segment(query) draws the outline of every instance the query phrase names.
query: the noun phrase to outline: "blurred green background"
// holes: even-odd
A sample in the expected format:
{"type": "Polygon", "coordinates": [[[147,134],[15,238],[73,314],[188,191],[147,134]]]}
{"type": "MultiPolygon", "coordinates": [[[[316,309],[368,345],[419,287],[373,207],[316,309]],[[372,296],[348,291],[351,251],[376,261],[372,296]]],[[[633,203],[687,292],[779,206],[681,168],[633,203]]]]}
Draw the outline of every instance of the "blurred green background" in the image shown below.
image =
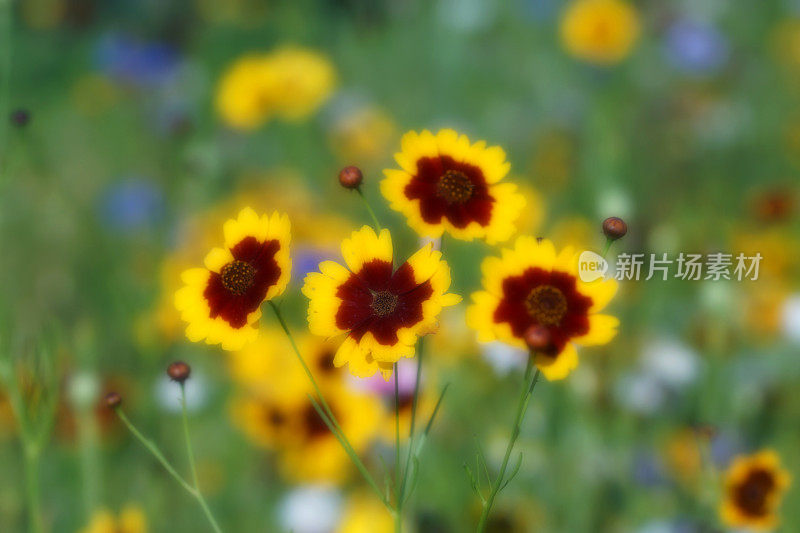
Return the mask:
{"type": "MultiPolygon", "coordinates": [[[[110,389],[122,393],[127,414],[180,467],[185,467],[176,387],[165,380],[164,367],[177,358],[191,363],[190,410],[202,484],[225,531],[340,532],[365,486],[353,471],[338,479],[298,479],[282,467],[283,455],[252,439],[230,413],[240,387],[229,371],[228,353],[186,341],[171,302],[181,269],[199,264],[206,250],[221,240],[221,224],[244,206],[288,212],[292,219],[295,272],[284,303],[295,331],[304,331],[306,299],[298,292],[302,275],[326,257],[337,257],[340,240],[369,219],[357,197],[339,187],[335,176],[346,163],[363,168],[366,193],[404,256],[417,248],[417,237],[381,198],[377,184],[406,130],[450,128],[503,147],[529,203],[519,231],[591,249],[601,249],[600,220],[613,214],[627,220],[630,231],[611,253],[760,252],[763,257],[759,281],[636,281],[624,283],[610,311],[621,318],[620,334],[610,345],[581,351],[581,366],[566,381],[538,385],[518,446],[524,453],[523,469],[498,500],[491,531],[686,532],[718,530],[719,474],[736,454],[773,447],[791,473],[800,467],[800,401],[794,393],[800,376],[800,220],[800,3],[788,0],[735,4],[722,0],[630,1],[637,28],[610,28],[632,35],[614,59],[598,61],[574,51],[559,28],[571,3],[554,0],[409,0],[187,1],[3,0],[5,30],[0,37],[4,123],[0,183],[0,342],[19,386],[28,397],[56,396],[54,429],[40,457],[41,513],[46,531],[82,531],[102,509],[138,508],[150,531],[203,531],[208,527],[197,507],[98,400],[110,389]],[[227,121],[217,93],[235,61],[249,54],[278,54],[290,46],[307,50],[315,59],[286,58],[287,94],[309,99],[301,113],[265,109],[252,126],[242,129],[227,121]],[[52,355],[41,366],[54,377],[44,386],[37,372],[44,345],[52,355]],[[308,78],[314,67],[334,74],[308,78]]],[[[521,354],[500,345],[479,345],[462,321],[468,294],[480,286],[480,260],[492,247],[448,239],[445,254],[453,268],[453,288],[466,302],[442,315],[442,328],[428,346],[424,383],[434,392],[450,382],[448,396],[423,456],[420,478],[406,521],[413,532],[471,531],[480,509],[461,464],[473,462],[479,441],[494,469],[501,459],[520,379],[521,354]]],[[[28,530],[19,429],[5,401],[0,407],[0,531],[28,530]]],[[[790,489],[781,511],[782,531],[800,531],[800,495],[790,489]]],[[[391,441],[377,436],[363,455],[375,473],[393,456],[391,441]]],[[[265,332],[276,326],[265,312],[265,332]]]]}

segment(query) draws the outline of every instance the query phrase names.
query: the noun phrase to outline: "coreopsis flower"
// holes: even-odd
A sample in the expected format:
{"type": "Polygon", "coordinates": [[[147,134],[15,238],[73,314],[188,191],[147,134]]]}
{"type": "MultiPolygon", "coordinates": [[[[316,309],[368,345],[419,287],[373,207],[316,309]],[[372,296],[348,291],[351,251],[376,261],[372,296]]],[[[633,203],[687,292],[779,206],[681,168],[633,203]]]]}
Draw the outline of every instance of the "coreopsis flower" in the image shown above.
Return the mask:
{"type": "Polygon", "coordinates": [[[101,510],[94,513],[93,514],[88,525],[81,530],[81,533],[147,533],[148,529],[146,519],[141,509],[135,506],[128,506],[117,516],[106,510],[101,510]]]}
{"type": "Polygon", "coordinates": [[[175,293],[175,306],[181,313],[181,318],[187,323],[186,336],[193,342],[204,340],[209,344],[221,344],[224,350],[237,350],[257,337],[257,328],[252,326],[261,318],[261,303],[282,294],[290,278],[291,260],[289,255],[290,223],[287,216],[277,213],[259,216],[250,208],[243,208],[236,219],[229,219],[224,225],[224,247],[213,248],[205,257],[205,267],[186,270],[181,275],[184,286],[175,293]]]}
{"type": "Polygon", "coordinates": [[[614,64],[628,56],[639,34],[639,22],[637,12],[631,4],[623,0],[574,0],[565,12],[561,22],[561,38],[564,46],[569,53],[580,59],[597,64],[614,64]]]}
{"type": "Polygon", "coordinates": [[[446,231],[456,238],[466,240],[481,238],[491,244],[507,240],[515,231],[515,223],[525,205],[525,198],[517,192],[516,184],[500,183],[510,169],[503,149],[498,146],[487,147],[483,140],[472,144],[467,137],[448,128],[435,135],[428,131],[406,133],[401,140],[401,151],[394,156],[401,169],[388,169],[384,171],[386,177],[381,183],[381,191],[393,209],[402,213],[407,219],[409,225],[423,237],[439,237],[446,231]]]}
{"type": "Polygon", "coordinates": [[[334,365],[340,367],[347,363],[352,374],[359,377],[367,377],[380,370],[386,380],[391,374],[393,364],[403,357],[413,357],[417,337],[432,331],[443,306],[453,305],[461,301],[459,296],[447,293],[451,281],[449,265],[441,259],[441,254],[428,244],[395,269],[391,236],[388,230],[383,230],[377,235],[371,227],[365,226],[343,241],[341,248],[346,267],[330,260],[319,264],[320,272],[307,275],[302,291],[309,299],[308,321],[312,334],[328,337],[346,335],[334,358],[334,365]]]}
{"type": "Polygon", "coordinates": [[[781,467],[779,458],[775,452],[770,450],[764,450],[752,455],[736,457],[728,468],[725,478],[724,497],[719,510],[722,521],[731,528],[745,528],[753,530],[772,530],[778,525],[777,511],[781,497],[790,484],[790,474],[781,467]]]}
{"type": "Polygon", "coordinates": [[[613,279],[584,282],[578,278],[578,263],[573,248],[569,247],[557,254],[551,241],[522,236],[517,239],[513,249],[503,249],[501,257],[487,257],[482,264],[484,290],[473,293],[472,302],[467,311],[467,324],[478,332],[478,341],[485,342],[499,340],[521,348],[526,348],[525,335],[532,327],[543,328],[549,339],[549,347],[537,352],[534,360],[536,365],[549,380],[565,378],[579,364],[575,345],[598,345],[607,343],[615,336],[619,321],[615,317],[599,313],[613,297],[617,289],[617,283],[613,279]]]}
{"type": "Polygon", "coordinates": [[[236,60],[221,77],[216,95],[216,108],[224,122],[230,127],[243,130],[252,130],[262,125],[274,115],[290,120],[300,120],[306,118],[329,98],[335,86],[336,78],[333,66],[326,57],[312,50],[292,47],[285,47],[266,54],[248,54],[236,60]]]}
{"type": "MultiPolygon", "coordinates": [[[[266,384],[257,394],[253,389],[235,399],[232,408],[233,419],[247,437],[257,445],[277,452],[281,471],[284,477],[293,481],[338,482],[345,480],[350,471],[350,460],[336,437],[329,429],[308,399],[310,388],[306,382],[303,387],[295,388],[295,394],[273,395],[266,384]]],[[[377,399],[342,386],[328,384],[323,387],[323,393],[333,413],[356,453],[363,453],[372,442],[380,426],[382,411],[377,399]]]]}
{"type": "Polygon", "coordinates": [[[370,495],[361,493],[356,493],[349,498],[342,517],[338,526],[335,530],[336,533],[390,533],[394,531],[394,519],[383,504],[370,495]]]}

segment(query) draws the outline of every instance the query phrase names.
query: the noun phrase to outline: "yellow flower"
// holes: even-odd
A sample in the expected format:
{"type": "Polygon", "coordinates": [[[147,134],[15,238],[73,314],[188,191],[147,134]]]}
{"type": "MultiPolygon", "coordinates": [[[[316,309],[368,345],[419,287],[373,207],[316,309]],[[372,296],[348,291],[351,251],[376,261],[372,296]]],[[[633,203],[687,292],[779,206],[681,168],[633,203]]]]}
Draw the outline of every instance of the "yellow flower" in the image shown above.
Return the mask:
{"type": "MultiPolygon", "coordinates": [[[[337,439],[329,430],[308,399],[307,390],[296,389],[296,395],[272,394],[268,387],[261,387],[260,394],[250,393],[241,395],[235,399],[232,407],[233,419],[256,445],[277,451],[282,474],[288,479],[299,481],[321,481],[342,482],[350,471],[351,461],[337,439]]],[[[382,415],[381,408],[375,398],[351,390],[341,385],[322,385],[325,398],[356,453],[361,454],[374,439],[382,415]]]]}
{"type": "Polygon", "coordinates": [[[89,525],[82,529],[80,533],[147,533],[148,529],[145,517],[141,509],[135,506],[128,506],[116,517],[110,512],[106,510],[102,510],[95,512],[91,518],[89,525]]]}
{"type": "Polygon", "coordinates": [[[506,162],[504,150],[497,146],[487,147],[484,141],[471,144],[468,138],[450,129],[444,129],[434,135],[427,130],[417,133],[412,131],[405,134],[401,141],[401,151],[394,156],[401,169],[387,169],[381,185],[382,192],[392,208],[405,216],[410,226],[423,237],[440,237],[445,230],[456,238],[466,240],[481,238],[491,244],[507,240],[515,231],[515,223],[525,205],[525,198],[517,192],[516,184],[499,183],[510,170],[510,164],[506,162]]]}
{"type": "Polygon", "coordinates": [[[335,86],[335,71],[329,60],[315,51],[294,47],[284,47],[267,54],[250,54],[237,59],[226,71],[220,80],[216,95],[216,108],[224,122],[235,129],[250,130],[262,125],[274,114],[288,120],[299,120],[307,117],[329,98],[335,86]]]}
{"type": "Polygon", "coordinates": [[[295,47],[285,47],[268,54],[267,59],[270,75],[267,88],[268,99],[274,103],[275,111],[287,120],[299,120],[308,116],[330,97],[336,84],[336,78],[333,66],[326,57],[312,50],[295,47]]]}
{"type": "Polygon", "coordinates": [[[267,97],[266,89],[269,78],[269,72],[267,60],[261,55],[247,55],[238,59],[229,67],[220,80],[216,95],[216,108],[221,117],[228,126],[238,129],[247,130],[254,129],[262,125],[269,117],[272,104],[267,97]]]}
{"type": "Polygon", "coordinates": [[[755,530],[772,530],[779,524],[776,512],[783,494],[790,484],[790,475],[781,467],[779,458],[773,450],[763,450],[753,455],[736,457],[725,474],[724,498],[719,509],[720,517],[725,524],[732,528],[747,528],[755,530]]]}
{"type": "Polygon", "coordinates": [[[568,7],[561,21],[561,39],[568,52],[580,59],[599,64],[615,64],[628,56],[639,34],[639,22],[637,13],[633,6],[626,1],[618,0],[575,0],[568,7]]]}
{"type": "Polygon", "coordinates": [[[328,337],[346,335],[334,358],[334,363],[338,368],[348,362],[350,372],[357,377],[371,376],[379,369],[387,380],[391,373],[393,364],[403,357],[413,357],[417,338],[435,325],[442,308],[458,303],[460,296],[446,293],[451,283],[449,266],[429,244],[421,249],[395,270],[393,266],[393,248],[389,230],[382,230],[378,236],[371,227],[365,226],[342,243],[342,252],[347,268],[333,261],[325,261],[319,264],[320,272],[307,275],[302,291],[310,299],[308,314],[309,327],[313,334],[328,337]]]}
{"type": "Polygon", "coordinates": [[[357,494],[349,498],[344,514],[335,533],[390,533],[394,531],[394,524],[393,519],[383,504],[373,497],[365,494],[357,494]]]}
{"type": "MultiPolygon", "coordinates": [[[[260,329],[258,338],[241,349],[230,353],[227,359],[231,374],[235,382],[254,392],[261,393],[268,391],[271,396],[296,397],[299,393],[301,397],[312,391],[309,387],[308,379],[293,353],[291,345],[284,332],[277,328],[269,327],[260,329]]],[[[330,383],[341,383],[343,379],[343,372],[333,366],[333,359],[339,344],[335,342],[308,334],[304,334],[297,339],[299,350],[317,380],[324,385],[330,383]]]]}
{"type": "Polygon", "coordinates": [[[186,336],[193,342],[204,340],[209,344],[221,344],[224,350],[237,350],[257,337],[257,328],[251,326],[261,318],[261,303],[282,294],[290,278],[291,262],[289,255],[290,224],[287,216],[276,213],[259,217],[251,208],[243,208],[236,219],[228,220],[223,227],[225,241],[224,248],[213,248],[205,258],[205,268],[195,268],[184,271],[181,276],[184,286],[175,293],[175,305],[187,325],[186,336]]]}
{"type": "Polygon", "coordinates": [[[330,142],[341,160],[349,162],[354,161],[373,161],[383,158],[388,154],[390,143],[395,141],[396,127],[391,117],[382,109],[366,106],[344,114],[334,123],[330,135],[330,142]]]}
{"type": "Polygon", "coordinates": [[[520,347],[526,347],[523,339],[526,331],[533,326],[541,326],[547,329],[551,340],[551,349],[537,353],[535,363],[548,379],[553,380],[565,378],[579,363],[575,345],[598,345],[607,343],[615,336],[619,321],[613,316],[598,313],[613,297],[618,287],[615,280],[598,280],[588,283],[581,281],[577,274],[577,258],[573,248],[569,247],[557,254],[551,241],[524,236],[517,238],[514,249],[504,249],[500,257],[487,257],[482,264],[484,290],[473,293],[472,302],[467,311],[467,324],[478,332],[478,341],[485,342],[499,340],[520,347]]]}

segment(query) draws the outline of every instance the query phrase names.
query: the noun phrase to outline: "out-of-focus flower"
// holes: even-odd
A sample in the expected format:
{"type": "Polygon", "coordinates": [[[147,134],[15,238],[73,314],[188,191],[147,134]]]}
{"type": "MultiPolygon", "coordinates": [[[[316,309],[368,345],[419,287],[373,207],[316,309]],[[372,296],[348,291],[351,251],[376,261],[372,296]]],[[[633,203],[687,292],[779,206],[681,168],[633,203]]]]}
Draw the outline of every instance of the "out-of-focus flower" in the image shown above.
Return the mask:
{"type": "MultiPolygon", "coordinates": [[[[261,387],[252,387],[234,400],[232,411],[234,420],[255,444],[277,451],[282,474],[289,480],[329,482],[338,483],[347,477],[351,463],[347,455],[308,399],[311,389],[306,381],[289,395],[287,391],[280,395],[273,394],[267,381],[261,387]]],[[[325,398],[356,453],[361,454],[373,440],[379,430],[383,412],[375,398],[340,385],[322,385],[325,398]]]]}
{"type": "Polygon", "coordinates": [[[732,249],[739,253],[754,257],[759,253],[762,258],[759,265],[759,284],[763,278],[779,282],[787,281],[800,269],[800,256],[797,252],[800,247],[800,241],[795,235],[781,227],[777,226],[764,229],[749,231],[739,231],[734,234],[732,249]]]}
{"type": "Polygon", "coordinates": [[[718,70],[728,59],[728,44],[723,34],[710,24],[690,19],[679,19],[669,27],[665,40],[665,52],[670,62],[678,69],[695,74],[712,73],[718,70]]]}
{"type": "Polygon", "coordinates": [[[329,533],[337,526],[341,513],[341,497],[334,487],[323,485],[310,485],[296,488],[291,491],[284,497],[279,506],[280,522],[284,530],[299,533],[329,533]]]}
{"type": "Polygon", "coordinates": [[[250,54],[237,59],[224,73],[219,83],[216,96],[216,107],[223,120],[231,127],[244,130],[254,129],[262,125],[274,114],[291,121],[301,120],[307,117],[329,98],[336,84],[335,70],[327,58],[313,50],[294,47],[284,47],[267,54],[250,54]]]}
{"type": "Polygon", "coordinates": [[[180,63],[180,56],[177,49],[166,43],[140,41],[127,35],[111,34],[105,36],[99,41],[96,51],[96,61],[99,68],[112,78],[120,82],[137,86],[151,86],[160,84],[169,80],[180,63]]]}
{"type": "Polygon", "coordinates": [[[555,224],[549,234],[552,238],[551,240],[564,248],[568,247],[572,247],[577,250],[591,250],[596,249],[602,237],[597,228],[597,224],[590,221],[586,218],[582,217],[563,217],[555,224]]]}
{"type": "Polygon", "coordinates": [[[780,315],[780,321],[784,335],[793,343],[800,344],[800,294],[795,293],[785,300],[780,315]]]}
{"type": "Polygon", "coordinates": [[[623,0],[574,0],[566,9],[561,22],[561,38],[564,46],[569,53],[580,59],[593,63],[606,65],[617,63],[629,55],[640,33],[638,13],[631,4],[623,0]]]}
{"type": "Polygon", "coordinates": [[[109,227],[124,232],[131,232],[150,227],[162,216],[164,209],[164,204],[162,192],[154,183],[148,180],[139,178],[128,178],[120,181],[110,186],[102,196],[99,208],[102,217],[109,227]]]}
{"type": "Polygon", "coordinates": [[[392,118],[385,110],[371,106],[362,106],[355,109],[347,108],[340,111],[334,120],[329,133],[329,139],[334,151],[342,161],[356,161],[362,163],[379,160],[387,155],[390,149],[390,145],[395,139],[397,132],[396,126],[392,118]]]}
{"type": "Polygon", "coordinates": [[[291,262],[289,255],[290,225],[288,217],[277,212],[259,217],[251,208],[244,208],[235,219],[228,220],[224,225],[225,248],[213,248],[205,258],[205,268],[195,268],[184,271],[181,277],[185,285],[175,293],[175,304],[187,326],[186,335],[193,342],[204,340],[209,344],[221,344],[224,350],[238,350],[257,336],[257,329],[253,326],[261,316],[260,306],[263,302],[281,294],[285,289],[290,278],[291,262]]]}
{"type": "Polygon", "coordinates": [[[639,371],[623,376],[616,385],[615,390],[615,396],[618,402],[630,411],[644,415],[650,415],[656,412],[663,404],[666,398],[665,392],[657,380],[653,376],[639,371]]]}
{"type": "Polygon", "coordinates": [[[666,443],[665,452],[666,463],[671,473],[679,480],[685,482],[690,482],[696,479],[702,468],[702,458],[699,441],[695,431],[691,429],[687,429],[678,431],[669,437],[666,443]]]}
{"type": "Polygon", "coordinates": [[[510,170],[510,164],[505,159],[505,151],[498,146],[486,147],[484,140],[471,144],[468,138],[450,129],[444,129],[434,135],[428,130],[406,133],[401,140],[401,152],[394,156],[400,168],[384,170],[386,177],[381,183],[381,191],[393,209],[402,213],[410,226],[422,236],[439,237],[446,231],[457,239],[470,240],[477,238],[485,239],[489,244],[505,241],[516,231],[515,223],[526,203],[515,184],[500,182],[510,170]]]}
{"type": "Polygon", "coordinates": [[[514,370],[524,369],[529,355],[528,350],[497,341],[496,341],[481,344],[481,354],[497,374],[503,376],[514,370]]]}
{"type": "Polygon", "coordinates": [[[144,514],[138,506],[128,506],[117,516],[106,510],[101,510],[94,513],[91,518],[89,524],[80,531],[80,533],[147,533],[148,529],[147,522],[144,514]]]}
{"type": "Polygon", "coordinates": [[[724,496],[719,509],[721,519],[728,527],[764,531],[774,529],[778,524],[777,511],[783,494],[790,484],[790,474],[781,467],[778,455],[773,450],[764,450],[749,456],[739,456],[734,459],[727,471],[725,477],[724,496]]]}
{"type": "Polygon", "coordinates": [[[537,138],[532,150],[531,163],[531,174],[543,188],[557,190],[562,189],[569,180],[574,170],[575,162],[575,140],[570,133],[561,129],[552,129],[545,132],[537,138]]]}
{"type": "Polygon", "coordinates": [[[767,189],[759,191],[753,195],[750,202],[752,211],[757,220],[767,223],[783,223],[792,219],[797,214],[797,192],[794,188],[786,186],[774,186],[767,189]]]}
{"type": "Polygon", "coordinates": [[[529,328],[537,326],[545,327],[551,339],[552,348],[537,353],[535,363],[549,380],[563,379],[579,364],[575,345],[599,345],[608,343],[615,336],[619,322],[616,317],[597,313],[610,302],[617,290],[616,280],[597,280],[589,283],[579,280],[577,272],[578,263],[574,248],[567,248],[557,254],[551,241],[524,236],[518,238],[513,249],[504,249],[501,257],[487,257],[482,264],[484,290],[472,293],[472,303],[467,312],[467,324],[478,333],[478,340],[484,342],[498,340],[523,348],[525,335],[529,328]]]}
{"type": "MultiPolygon", "coordinates": [[[[298,389],[306,390],[307,378],[293,353],[292,347],[283,331],[272,326],[261,330],[257,339],[238,350],[230,353],[228,359],[231,375],[235,382],[247,389],[259,392],[268,389],[270,395],[283,398],[296,396],[298,389]]],[[[339,345],[331,340],[305,334],[297,339],[298,347],[316,380],[324,385],[342,383],[344,375],[342,371],[333,365],[334,356],[339,345]]]]}
{"type": "Polygon", "coordinates": [[[647,342],[641,357],[642,369],[660,382],[669,387],[676,388],[685,386],[693,382],[697,377],[699,370],[699,360],[697,354],[686,345],[674,339],[668,338],[662,338],[647,342]]]}
{"type": "Polygon", "coordinates": [[[365,226],[342,243],[342,252],[347,268],[331,260],[319,264],[320,273],[308,274],[302,291],[309,299],[308,321],[312,334],[328,337],[347,334],[335,356],[334,364],[338,367],[347,363],[352,374],[359,377],[367,377],[380,370],[386,380],[391,375],[393,364],[403,357],[413,357],[417,337],[429,333],[434,326],[443,307],[453,305],[461,301],[459,296],[447,293],[451,281],[449,266],[429,244],[417,252],[395,270],[393,266],[393,248],[389,230],[382,230],[378,236],[371,227],[365,226]]]}
{"type": "Polygon", "coordinates": [[[394,521],[386,508],[377,500],[369,495],[358,493],[349,498],[342,518],[338,526],[335,530],[336,533],[391,533],[394,529],[394,521]]]}

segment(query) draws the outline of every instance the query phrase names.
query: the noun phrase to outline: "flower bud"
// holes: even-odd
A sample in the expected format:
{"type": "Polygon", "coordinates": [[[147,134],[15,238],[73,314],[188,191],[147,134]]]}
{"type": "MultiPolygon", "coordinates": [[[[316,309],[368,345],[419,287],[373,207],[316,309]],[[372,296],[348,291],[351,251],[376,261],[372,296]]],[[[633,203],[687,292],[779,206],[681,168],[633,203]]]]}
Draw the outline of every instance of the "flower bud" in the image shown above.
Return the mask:
{"type": "Polygon", "coordinates": [[[340,171],[338,176],[340,184],[345,188],[350,189],[357,189],[361,184],[363,180],[363,175],[360,169],[355,166],[347,166],[340,171]]]}
{"type": "Polygon", "coordinates": [[[20,108],[15,110],[11,112],[10,117],[11,123],[18,128],[22,128],[26,126],[30,121],[31,116],[29,111],[25,109],[20,108]]]}
{"type": "Polygon", "coordinates": [[[191,371],[191,367],[186,363],[181,361],[177,361],[170,364],[167,369],[167,374],[171,380],[182,384],[184,382],[189,378],[191,371]]]}
{"type": "Polygon", "coordinates": [[[115,409],[120,406],[122,402],[122,398],[118,393],[114,392],[109,392],[105,397],[105,402],[107,406],[112,409],[115,409]]]}
{"type": "Polygon", "coordinates": [[[547,353],[551,353],[554,348],[549,330],[545,327],[540,325],[533,325],[526,330],[524,336],[524,340],[529,349],[533,352],[547,353]]]}
{"type": "Polygon", "coordinates": [[[616,240],[622,238],[627,232],[627,225],[620,217],[609,217],[603,221],[602,229],[607,238],[611,240],[616,240]]]}

